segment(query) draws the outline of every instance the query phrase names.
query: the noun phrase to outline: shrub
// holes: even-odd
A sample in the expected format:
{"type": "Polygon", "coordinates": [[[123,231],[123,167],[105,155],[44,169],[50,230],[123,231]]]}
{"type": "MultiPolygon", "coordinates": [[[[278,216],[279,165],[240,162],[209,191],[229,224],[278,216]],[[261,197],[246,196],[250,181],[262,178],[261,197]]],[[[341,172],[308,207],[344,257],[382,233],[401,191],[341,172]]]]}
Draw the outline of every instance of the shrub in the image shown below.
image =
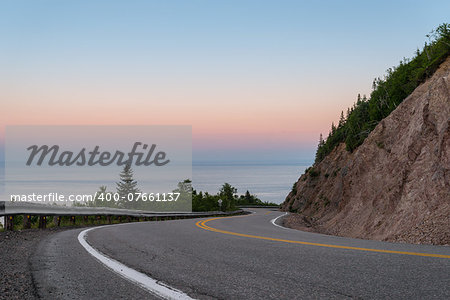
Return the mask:
{"type": "Polygon", "coordinates": [[[320,171],[316,171],[315,169],[311,168],[309,171],[309,175],[313,178],[318,177],[320,175],[320,171]]]}

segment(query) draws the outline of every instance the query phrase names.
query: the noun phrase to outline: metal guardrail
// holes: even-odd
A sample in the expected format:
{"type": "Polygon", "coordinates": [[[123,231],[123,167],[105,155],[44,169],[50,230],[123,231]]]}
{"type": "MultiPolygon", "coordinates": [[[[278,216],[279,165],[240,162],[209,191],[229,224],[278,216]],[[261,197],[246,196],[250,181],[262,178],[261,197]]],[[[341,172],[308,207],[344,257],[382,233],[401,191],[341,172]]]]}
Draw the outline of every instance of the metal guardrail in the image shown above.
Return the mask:
{"type": "Polygon", "coordinates": [[[280,205],[275,205],[277,206],[271,205],[239,205],[236,207],[241,208],[280,208],[280,205]]]}
{"type": "MultiPolygon", "coordinates": [[[[18,202],[0,201],[0,216],[29,214],[32,215],[56,215],[65,216],[80,215],[121,216],[143,217],[164,216],[193,216],[222,215],[228,215],[229,212],[216,211],[206,212],[154,212],[142,210],[136,210],[112,208],[100,207],[72,207],[56,205],[49,205],[26,202],[18,202]]],[[[277,206],[241,205],[237,208],[280,208],[277,206]]]]}
{"type": "Polygon", "coordinates": [[[39,216],[39,228],[46,228],[47,216],[53,216],[58,227],[60,223],[61,217],[70,216],[73,224],[75,224],[75,216],[83,216],[86,220],[88,216],[105,217],[111,223],[111,217],[126,217],[129,222],[133,218],[136,220],[144,219],[145,220],[160,220],[188,218],[194,218],[212,216],[224,216],[244,213],[241,209],[234,211],[226,212],[220,211],[198,212],[153,212],[149,211],[111,208],[95,207],[69,207],[57,205],[49,205],[26,202],[18,202],[0,201],[0,217],[5,215],[5,228],[12,231],[14,227],[14,216],[20,215],[24,215],[24,228],[31,228],[31,216],[39,216]]]}
{"type": "Polygon", "coordinates": [[[226,215],[230,212],[215,211],[209,212],[154,212],[142,210],[136,210],[112,208],[100,207],[72,207],[57,205],[49,205],[26,202],[3,202],[3,210],[1,209],[2,204],[0,201],[0,216],[29,214],[32,215],[54,215],[67,216],[78,215],[123,216],[143,217],[164,216],[191,216],[196,215],[200,216],[213,214],[218,215],[222,214],[226,215]]]}

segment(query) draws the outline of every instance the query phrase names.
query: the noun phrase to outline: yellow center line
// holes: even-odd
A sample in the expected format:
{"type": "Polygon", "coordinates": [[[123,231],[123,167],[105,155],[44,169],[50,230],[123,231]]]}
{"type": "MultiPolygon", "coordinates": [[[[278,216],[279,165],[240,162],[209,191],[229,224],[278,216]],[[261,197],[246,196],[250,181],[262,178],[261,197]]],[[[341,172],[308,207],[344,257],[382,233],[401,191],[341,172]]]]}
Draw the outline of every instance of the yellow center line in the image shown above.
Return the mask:
{"type": "Polygon", "coordinates": [[[450,258],[450,255],[435,254],[427,253],[410,252],[402,251],[387,250],[355,247],[327,244],[308,242],[275,238],[253,235],[234,232],[219,229],[211,227],[205,224],[214,220],[228,218],[234,218],[232,217],[217,217],[196,222],[196,226],[209,231],[231,235],[236,236],[258,239],[273,241],[305,245],[324,247],[333,248],[353,250],[373,252],[384,253],[397,254],[419,256],[427,257],[446,258],[450,258]]]}

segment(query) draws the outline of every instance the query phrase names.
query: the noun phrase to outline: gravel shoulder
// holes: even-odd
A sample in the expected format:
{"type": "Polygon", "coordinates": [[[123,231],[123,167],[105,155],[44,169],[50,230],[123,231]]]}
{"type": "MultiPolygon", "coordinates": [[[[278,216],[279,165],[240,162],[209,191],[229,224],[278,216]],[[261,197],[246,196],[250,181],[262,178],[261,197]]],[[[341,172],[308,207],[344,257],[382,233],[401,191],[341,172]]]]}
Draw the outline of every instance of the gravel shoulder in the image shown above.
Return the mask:
{"type": "Polygon", "coordinates": [[[38,297],[34,285],[30,265],[30,260],[34,253],[37,246],[41,240],[48,236],[69,229],[67,228],[51,228],[53,229],[41,230],[34,229],[19,231],[8,231],[0,232],[0,249],[1,253],[0,266],[0,299],[37,299],[38,297]]]}

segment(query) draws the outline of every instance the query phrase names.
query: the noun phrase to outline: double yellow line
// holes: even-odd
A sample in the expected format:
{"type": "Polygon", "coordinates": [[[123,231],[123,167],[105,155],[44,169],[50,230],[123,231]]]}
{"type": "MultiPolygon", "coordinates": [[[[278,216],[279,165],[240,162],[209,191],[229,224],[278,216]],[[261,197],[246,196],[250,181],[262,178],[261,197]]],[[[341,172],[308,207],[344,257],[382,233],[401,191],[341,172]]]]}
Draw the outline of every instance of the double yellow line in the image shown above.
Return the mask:
{"type": "Polygon", "coordinates": [[[274,238],[254,235],[238,233],[219,229],[211,227],[205,224],[214,220],[228,218],[236,218],[234,217],[216,217],[196,222],[196,226],[209,231],[225,234],[242,237],[258,239],[288,243],[306,245],[323,247],[332,248],[363,251],[383,253],[396,254],[408,255],[428,257],[441,258],[450,258],[450,255],[412,252],[375,249],[346,246],[344,246],[327,244],[307,242],[274,238]]]}

